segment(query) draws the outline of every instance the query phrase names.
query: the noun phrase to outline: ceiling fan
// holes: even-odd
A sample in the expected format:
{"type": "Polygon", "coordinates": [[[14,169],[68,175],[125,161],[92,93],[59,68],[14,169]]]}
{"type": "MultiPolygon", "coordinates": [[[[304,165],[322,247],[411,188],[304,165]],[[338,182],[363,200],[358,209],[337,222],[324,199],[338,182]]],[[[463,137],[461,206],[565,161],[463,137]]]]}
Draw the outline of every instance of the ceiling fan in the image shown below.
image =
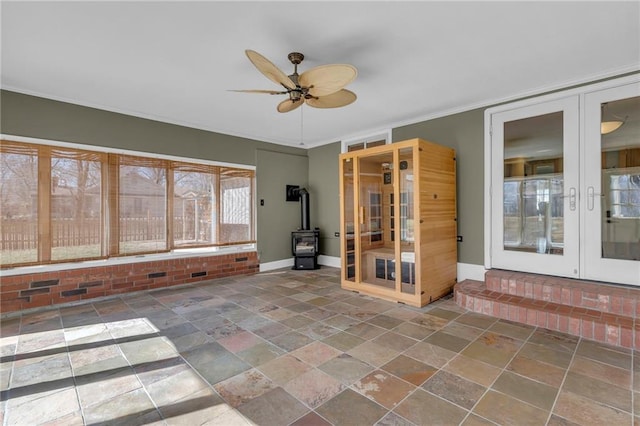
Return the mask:
{"type": "Polygon", "coordinates": [[[299,75],[296,68],[304,60],[304,54],[297,52],[289,53],[288,58],[294,66],[294,73],[288,76],[265,57],[252,50],[245,50],[246,55],[258,70],[275,83],[283,86],[284,90],[279,91],[271,90],[233,90],[237,92],[258,93],[277,95],[288,95],[288,98],[278,104],[277,108],[278,112],[285,113],[300,107],[303,103],[316,108],[335,108],[345,106],[355,101],[357,97],[354,93],[343,88],[357,77],[357,71],[355,67],[345,64],[324,65],[312,68],[299,75]]]}

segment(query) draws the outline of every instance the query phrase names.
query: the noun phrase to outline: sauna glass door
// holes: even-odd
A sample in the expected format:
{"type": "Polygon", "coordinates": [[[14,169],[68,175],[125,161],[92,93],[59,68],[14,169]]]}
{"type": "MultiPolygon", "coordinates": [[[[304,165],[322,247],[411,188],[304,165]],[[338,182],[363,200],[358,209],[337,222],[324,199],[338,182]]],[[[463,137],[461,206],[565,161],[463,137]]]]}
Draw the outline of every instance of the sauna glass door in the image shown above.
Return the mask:
{"type": "Polygon", "coordinates": [[[400,260],[399,258],[400,288],[402,293],[416,294],[416,263],[415,254],[416,226],[415,219],[417,216],[416,211],[417,207],[414,201],[414,163],[413,148],[404,148],[399,150],[398,155],[398,229],[400,260]]]}
{"type": "Polygon", "coordinates": [[[357,173],[358,177],[357,212],[357,218],[359,233],[358,242],[360,246],[360,258],[359,265],[361,282],[394,290],[396,273],[395,264],[395,252],[391,241],[386,241],[384,228],[389,219],[389,211],[384,209],[385,199],[388,189],[393,186],[385,175],[390,170],[394,160],[393,151],[376,154],[359,156],[357,173]]]}
{"type": "Polygon", "coordinates": [[[355,224],[354,191],[354,167],[352,158],[346,158],[341,162],[342,184],[341,192],[342,214],[341,212],[343,226],[341,231],[343,236],[341,240],[343,257],[345,264],[342,270],[344,280],[355,282],[356,276],[356,240],[355,236],[356,228],[355,224]]]}

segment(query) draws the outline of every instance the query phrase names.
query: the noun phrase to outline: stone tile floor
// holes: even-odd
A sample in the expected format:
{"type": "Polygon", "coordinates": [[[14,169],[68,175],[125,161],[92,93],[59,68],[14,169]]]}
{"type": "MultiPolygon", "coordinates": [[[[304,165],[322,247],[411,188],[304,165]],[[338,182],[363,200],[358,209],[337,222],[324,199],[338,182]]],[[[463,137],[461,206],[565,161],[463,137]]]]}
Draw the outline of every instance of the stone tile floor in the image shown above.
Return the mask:
{"type": "Polygon", "coordinates": [[[146,424],[215,425],[458,425],[550,425],[590,424],[631,425],[640,420],[639,361],[632,351],[464,311],[449,297],[420,309],[344,291],[339,287],[339,269],[324,268],[314,271],[283,270],[140,293],[16,315],[5,315],[1,323],[0,413],[2,425],[146,424]]]}

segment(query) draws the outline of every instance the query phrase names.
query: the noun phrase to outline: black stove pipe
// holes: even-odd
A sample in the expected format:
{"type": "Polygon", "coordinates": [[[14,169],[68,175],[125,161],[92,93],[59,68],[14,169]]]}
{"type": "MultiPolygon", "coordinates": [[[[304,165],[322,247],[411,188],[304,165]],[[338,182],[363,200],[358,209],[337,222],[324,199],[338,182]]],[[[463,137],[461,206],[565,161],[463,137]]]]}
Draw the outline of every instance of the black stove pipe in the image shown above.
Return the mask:
{"type": "Polygon", "coordinates": [[[305,188],[301,188],[298,192],[300,197],[301,207],[301,230],[310,230],[310,214],[309,197],[309,193],[305,188]]]}

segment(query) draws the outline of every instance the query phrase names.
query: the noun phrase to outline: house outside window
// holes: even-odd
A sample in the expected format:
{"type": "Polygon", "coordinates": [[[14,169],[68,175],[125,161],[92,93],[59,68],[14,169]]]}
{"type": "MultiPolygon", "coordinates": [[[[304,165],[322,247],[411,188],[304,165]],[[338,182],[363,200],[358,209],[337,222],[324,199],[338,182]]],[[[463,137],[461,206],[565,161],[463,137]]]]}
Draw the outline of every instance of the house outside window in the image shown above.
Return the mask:
{"type": "Polygon", "coordinates": [[[608,177],[605,181],[609,189],[610,217],[618,219],[633,218],[635,219],[640,218],[640,168],[636,167],[632,167],[613,171],[608,173],[608,177]]]}

